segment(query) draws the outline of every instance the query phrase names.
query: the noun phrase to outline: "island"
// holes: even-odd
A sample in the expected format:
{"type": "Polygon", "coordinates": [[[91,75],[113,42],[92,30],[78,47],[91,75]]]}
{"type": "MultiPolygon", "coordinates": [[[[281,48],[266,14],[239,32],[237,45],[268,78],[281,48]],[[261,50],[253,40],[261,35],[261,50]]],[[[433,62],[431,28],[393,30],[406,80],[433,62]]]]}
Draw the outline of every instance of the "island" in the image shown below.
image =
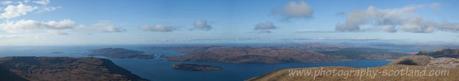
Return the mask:
{"type": "Polygon", "coordinates": [[[361,60],[382,60],[393,59],[397,59],[400,57],[408,55],[408,54],[400,52],[395,52],[385,49],[376,48],[366,47],[343,47],[339,48],[335,48],[331,49],[329,48],[325,48],[317,50],[313,50],[320,53],[328,55],[335,57],[335,59],[344,59],[361,60]]]}
{"type": "Polygon", "coordinates": [[[209,62],[232,63],[254,63],[269,64],[286,63],[297,62],[301,63],[312,62],[316,62],[330,60],[331,57],[330,57],[326,55],[305,50],[294,49],[288,48],[279,48],[259,47],[212,47],[208,48],[197,50],[192,51],[187,54],[180,56],[169,57],[167,58],[169,61],[186,62],[186,61],[191,62],[209,62]]]}
{"type": "Polygon", "coordinates": [[[178,64],[174,64],[173,63],[172,68],[177,70],[192,71],[207,71],[205,72],[210,71],[219,71],[223,70],[223,68],[218,66],[207,65],[199,64],[185,64],[182,63],[178,64]]]}
{"type": "Polygon", "coordinates": [[[459,49],[442,49],[435,51],[431,52],[427,52],[423,51],[417,53],[417,55],[425,55],[434,57],[438,58],[439,57],[446,57],[455,58],[459,58],[459,49]]]}
{"type": "Polygon", "coordinates": [[[312,63],[332,61],[353,60],[378,60],[395,59],[402,56],[407,55],[405,54],[392,52],[385,50],[373,48],[363,48],[341,47],[321,46],[321,49],[314,49],[308,46],[282,47],[283,46],[262,47],[264,46],[254,47],[256,46],[251,47],[239,46],[241,47],[233,46],[209,46],[207,47],[194,47],[190,50],[185,50],[184,55],[166,57],[167,60],[177,62],[208,62],[229,63],[242,64],[246,63],[267,64],[294,63],[312,63]],[[350,49],[352,51],[346,51],[350,49]]]}
{"type": "Polygon", "coordinates": [[[116,65],[109,60],[105,59],[88,57],[75,58],[69,57],[4,57],[0,59],[0,81],[149,81],[140,77],[135,75],[128,71],[116,65]]]}
{"type": "Polygon", "coordinates": [[[122,48],[103,48],[99,49],[91,50],[89,55],[92,56],[100,56],[112,58],[123,59],[153,59],[154,57],[154,55],[148,54],[142,51],[133,50],[122,48]]]}

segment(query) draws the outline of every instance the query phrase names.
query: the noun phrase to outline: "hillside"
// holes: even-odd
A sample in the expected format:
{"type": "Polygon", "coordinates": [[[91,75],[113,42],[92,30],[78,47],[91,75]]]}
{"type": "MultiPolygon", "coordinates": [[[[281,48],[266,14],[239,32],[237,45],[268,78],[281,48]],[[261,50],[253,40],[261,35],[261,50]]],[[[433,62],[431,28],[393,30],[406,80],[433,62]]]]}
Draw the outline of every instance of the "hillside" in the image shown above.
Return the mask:
{"type": "Polygon", "coordinates": [[[396,60],[392,63],[382,67],[366,68],[337,67],[325,67],[303,68],[297,68],[283,69],[269,73],[259,77],[255,77],[247,81],[459,81],[459,68],[456,66],[459,65],[459,59],[449,58],[433,58],[426,56],[412,56],[410,57],[404,57],[400,59],[396,60]]]}
{"type": "Polygon", "coordinates": [[[93,58],[81,58],[59,57],[5,57],[0,59],[0,74],[3,77],[0,77],[0,81],[147,81],[114,64],[109,60],[105,59],[93,58]]]}
{"type": "Polygon", "coordinates": [[[455,58],[459,58],[459,49],[440,49],[442,50],[438,50],[433,52],[418,52],[417,55],[424,55],[431,56],[436,58],[441,57],[446,57],[455,58]]]}

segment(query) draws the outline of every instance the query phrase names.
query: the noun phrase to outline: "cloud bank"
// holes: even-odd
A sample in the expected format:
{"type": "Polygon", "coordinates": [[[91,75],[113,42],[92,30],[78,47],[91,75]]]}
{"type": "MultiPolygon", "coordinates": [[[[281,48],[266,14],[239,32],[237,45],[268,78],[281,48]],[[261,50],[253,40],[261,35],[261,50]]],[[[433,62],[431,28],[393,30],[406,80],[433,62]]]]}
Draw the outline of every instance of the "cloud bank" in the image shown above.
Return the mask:
{"type": "Polygon", "coordinates": [[[48,0],[36,0],[30,1],[26,0],[22,1],[18,0],[17,1],[13,0],[4,0],[6,1],[1,1],[2,6],[4,6],[1,12],[0,13],[0,17],[3,21],[5,21],[0,24],[0,29],[8,33],[32,32],[39,31],[58,31],[63,30],[72,29],[78,25],[74,22],[75,21],[69,19],[57,20],[43,21],[27,19],[20,19],[21,16],[29,15],[30,13],[42,11],[51,11],[56,9],[56,7],[50,6],[47,5],[51,2],[48,0]]]}
{"type": "Polygon", "coordinates": [[[212,26],[208,24],[206,20],[198,20],[194,22],[192,30],[199,30],[208,31],[212,29],[212,26]]]}
{"type": "Polygon", "coordinates": [[[160,24],[156,24],[154,25],[150,25],[144,26],[143,30],[147,31],[156,32],[172,32],[178,29],[172,26],[164,25],[160,24]]]}
{"type": "Polygon", "coordinates": [[[5,19],[9,19],[25,15],[35,10],[36,9],[38,8],[32,6],[21,3],[20,3],[16,5],[7,5],[6,8],[3,9],[4,12],[0,14],[1,18],[5,19]]]}
{"type": "Polygon", "coordinates": [[[94,25],[95,28],[100,28],[97,30],[104,32],[124,32],[128,30],[125,29],[120,27],[114,26],[116,25],[110,22],[99,22],[95,24],[94,25]]]}
{"type": "Polygon", "coordinates": [[[273,31],[271,30],[277,29],[277,25],[276,27],[272,22],[262,22],[257,24],[256,24],[254,28],[254,30],[259,32],[260,33],[270,33],[273,31]]]}
{"type": "Polygon", "coordinates": [[[0,2],[4,5],[6,5],[6,7],[4,7],[3,12],[0,13],[0,18],[5,19],[10,19],[26,15],[32,12],[37,11],[51,11],[56,9],[58,8],[53,6],[49,6],[47,5],[51,2],[48,0],[35,0],[31,2],[32,1],[11,1],[7,0],[0,2]]]}
{"type": "Polygon", "coordinates": [[[402,31],[406,32],[419,33],[430,33],[436,31],[440,31],[459,32],[459,23],[442,22],[438,22],[431,20],[427,20],[422,17],[415,15],[416,11],[423,9],[432,9],[437,8],[441,5],[437,3],[432,4],[422,5],[416,5],[406,6],[401,8],[385,9],[379,9],[373,6],[369,6],[366,10],[353,11],[346,14],[346,19],[344,23],[338,23],[335,28],[336,31],[345,32],[353,32],[366,31],[369,29],[375,29],[380,31],[392,33],[402,31]]]}
{"type": "Polygon", "coordinates": [[[288,4],[285,5],[281,8],[274,11],[275,16],[276,14],[282,16],[286,19],[288,20],[298,18],[308,18],[312,16],[313,14],[313,10],[305,1],[301,0],[296,0],[298,1],[289,1],[288,4]]]}
{"type": "Polygon", "coordinates": [[[37,31],[44,30],[63,30],[75,28],[77,25],[74,21],[66,19],[65,20],[55,21],[45,21],[27,20],[21,20],[9,22],[4,23],[0,24],[0,27],[2,27],[2,30],[6,32],[12,33],[25,32],[37,31]]]}

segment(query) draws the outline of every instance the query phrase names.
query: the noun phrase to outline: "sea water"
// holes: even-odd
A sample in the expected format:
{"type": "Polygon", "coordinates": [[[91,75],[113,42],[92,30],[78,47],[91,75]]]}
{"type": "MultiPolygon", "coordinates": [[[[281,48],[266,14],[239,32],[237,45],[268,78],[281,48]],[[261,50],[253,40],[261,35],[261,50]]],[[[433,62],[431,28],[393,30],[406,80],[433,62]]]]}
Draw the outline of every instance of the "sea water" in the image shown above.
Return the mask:
{"type": "MultiPolygon", "coordinates": [[[[190,71],[174,70],[171,66],[176,62],[169,62],[164,60],[156,59],[149,60],[141,59],[111,59],[114,63],[118,65],[143,78],[148,79],[152,81],[241,81],[246,80],[252,77],[259,76],[279,69],[286,68],[318,67],[321,66],[344,66],[360,68],[382,66],[388,63],[388,61],[382,60],[358,60],[346,61],[332,62],[310,63],[297,63],[275,64],[236,64],[214,63],[195,63],[198,64],[205,64],[223,67],[224,69],[221,71],[208,72],[190,71]]],[[[15,56],[39,56],[62,57],[83,57],[87,56],[89,50],[100,48],[111,47],[119,47],[144,51],[154,54],[158,54],[173,55],[180,53],[171,50],[167,50],[159,48],[151,48],[143,46],[66,46],[56,47],[34,46],[16,46],[14,47],[0,47],[0,57],[15,56]]]]}

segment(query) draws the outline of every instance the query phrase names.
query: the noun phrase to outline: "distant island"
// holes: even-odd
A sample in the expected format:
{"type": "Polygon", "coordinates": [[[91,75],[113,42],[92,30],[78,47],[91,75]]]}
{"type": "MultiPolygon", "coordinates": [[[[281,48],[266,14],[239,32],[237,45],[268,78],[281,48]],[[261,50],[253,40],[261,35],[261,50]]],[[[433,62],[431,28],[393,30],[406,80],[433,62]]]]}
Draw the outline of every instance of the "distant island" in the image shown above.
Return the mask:
{"type": "Polygon", "coordinates": [[[133,50],[122,48],[103,48],[99,49],[91,50],[89,55],[92,56],[100,56],[112,58],[123,59],[153,59],[154,57],[154,55],[146,54],[145,52],[141,51],[133,50]]]}
{"type": "Polygon", "coordinates": [[[135,75],[124,69],[116,65],[109,60],[105,59],[88,57],[82,58],[60,57],[4,57],[0,59],[0,81],[149,81],[141,78],[139,76],[135,75]]]}
{"type": "Polygon", "coordinates": [[[417,53],[417,55],[425,55],[434,57],[438,58],[439,57],[446,57],[455,58],[459,58],[459,49],[440,49],[442,50],[438,50],[433,52],[426,52],[422,51],[417,53]]]}
{"type": "Polygon", "coordinates": [[[323,46],[322,49],[314,49],[304,48],[308,46],[296,47],[236,47],[214,46],[209,47],[199,47],[191,48],[194,50],[186,50],[185,54],[180,56],[175,56],[167,57],[168,61],[185,62],[208,62],[231,63],[252,63],[267,64],[290,63],[309,63],[329,61],[350,60],[374,60],[395,59],[401,56],[405,56],[405,54],[393,52],[389,52],[385,50],[365,48],[343,48],[329,47],[323,46]]]}
{"type": "MultiPolygon", "coordinates": [[[[459,63],[459,59],[451,57],[455,57],[457,54],[456,49],[445,49],[429,53],[421,52],[416,55],[403,57],[392,61],[394,62],[384,66],[371,68],[367,69],[363,68],[339,67],[322,67],[300,68],[291,68],[278,70],[258,77],[254,77],[246,81],[459,81],[459,67],[458,69],[459,63]],[[361,70],[384,71],[392,71],[411,70],[420,72],[423,70],[432,71],[436,71],[436,74],[443,76],[421,76],[423,75],[415,76],[408,75],[402,76],[381,76],[384,74],[381,74],[375,77],[363,76],[364,77],[354,76],[341,77],[333,76],[327,76],[323,75],[314,77],[312,76],[302,75],[298,72],[302,72],[327,71],[325,70],[331,71],[329,70],[350,71],[361,70]]],[[[355,75],[354,73],[349,75],[355,75]]]]}
{"type": "Polygon", "coordinates": [[[181,63],[179,64],[175,64],[171,67],[174,69],[178,70],[191,71],[218,71],[223,70],[223,68],[218,66],[207,65],[199,64],[185,64],[181,63]]]}
{"type": "Polygon", "coordinates": [[[344,59],[361,60],[378,60],[393,59],[397,59],[400,57],[408,55],[403,53],[397,52],[393,52],[388,50],[382,49],[373,48],[365,47],[343,47],[339,48],[336,48],[332,49],[322,48],[324,49],[315,50],[313,50],[323,54],[329,55],[333,57],[335,57],[335,59],[344,59]]]}
{"type": "Polygon", "coordinates": [[[308,62],[316,62],[330,60],[331,57],[328,56],[323,54],[302,50],[286,48],[262,48],[242,47],[209,47],[211,48],[206,48],[198,50],[195,50],[186,54],[182,56],[168,57],[167,59],[170,61],[182,61],[205,62],[209,62],[232,63],[256,63],[271,64],[282,63],[299,62],[303,63],[308,62]]]}

